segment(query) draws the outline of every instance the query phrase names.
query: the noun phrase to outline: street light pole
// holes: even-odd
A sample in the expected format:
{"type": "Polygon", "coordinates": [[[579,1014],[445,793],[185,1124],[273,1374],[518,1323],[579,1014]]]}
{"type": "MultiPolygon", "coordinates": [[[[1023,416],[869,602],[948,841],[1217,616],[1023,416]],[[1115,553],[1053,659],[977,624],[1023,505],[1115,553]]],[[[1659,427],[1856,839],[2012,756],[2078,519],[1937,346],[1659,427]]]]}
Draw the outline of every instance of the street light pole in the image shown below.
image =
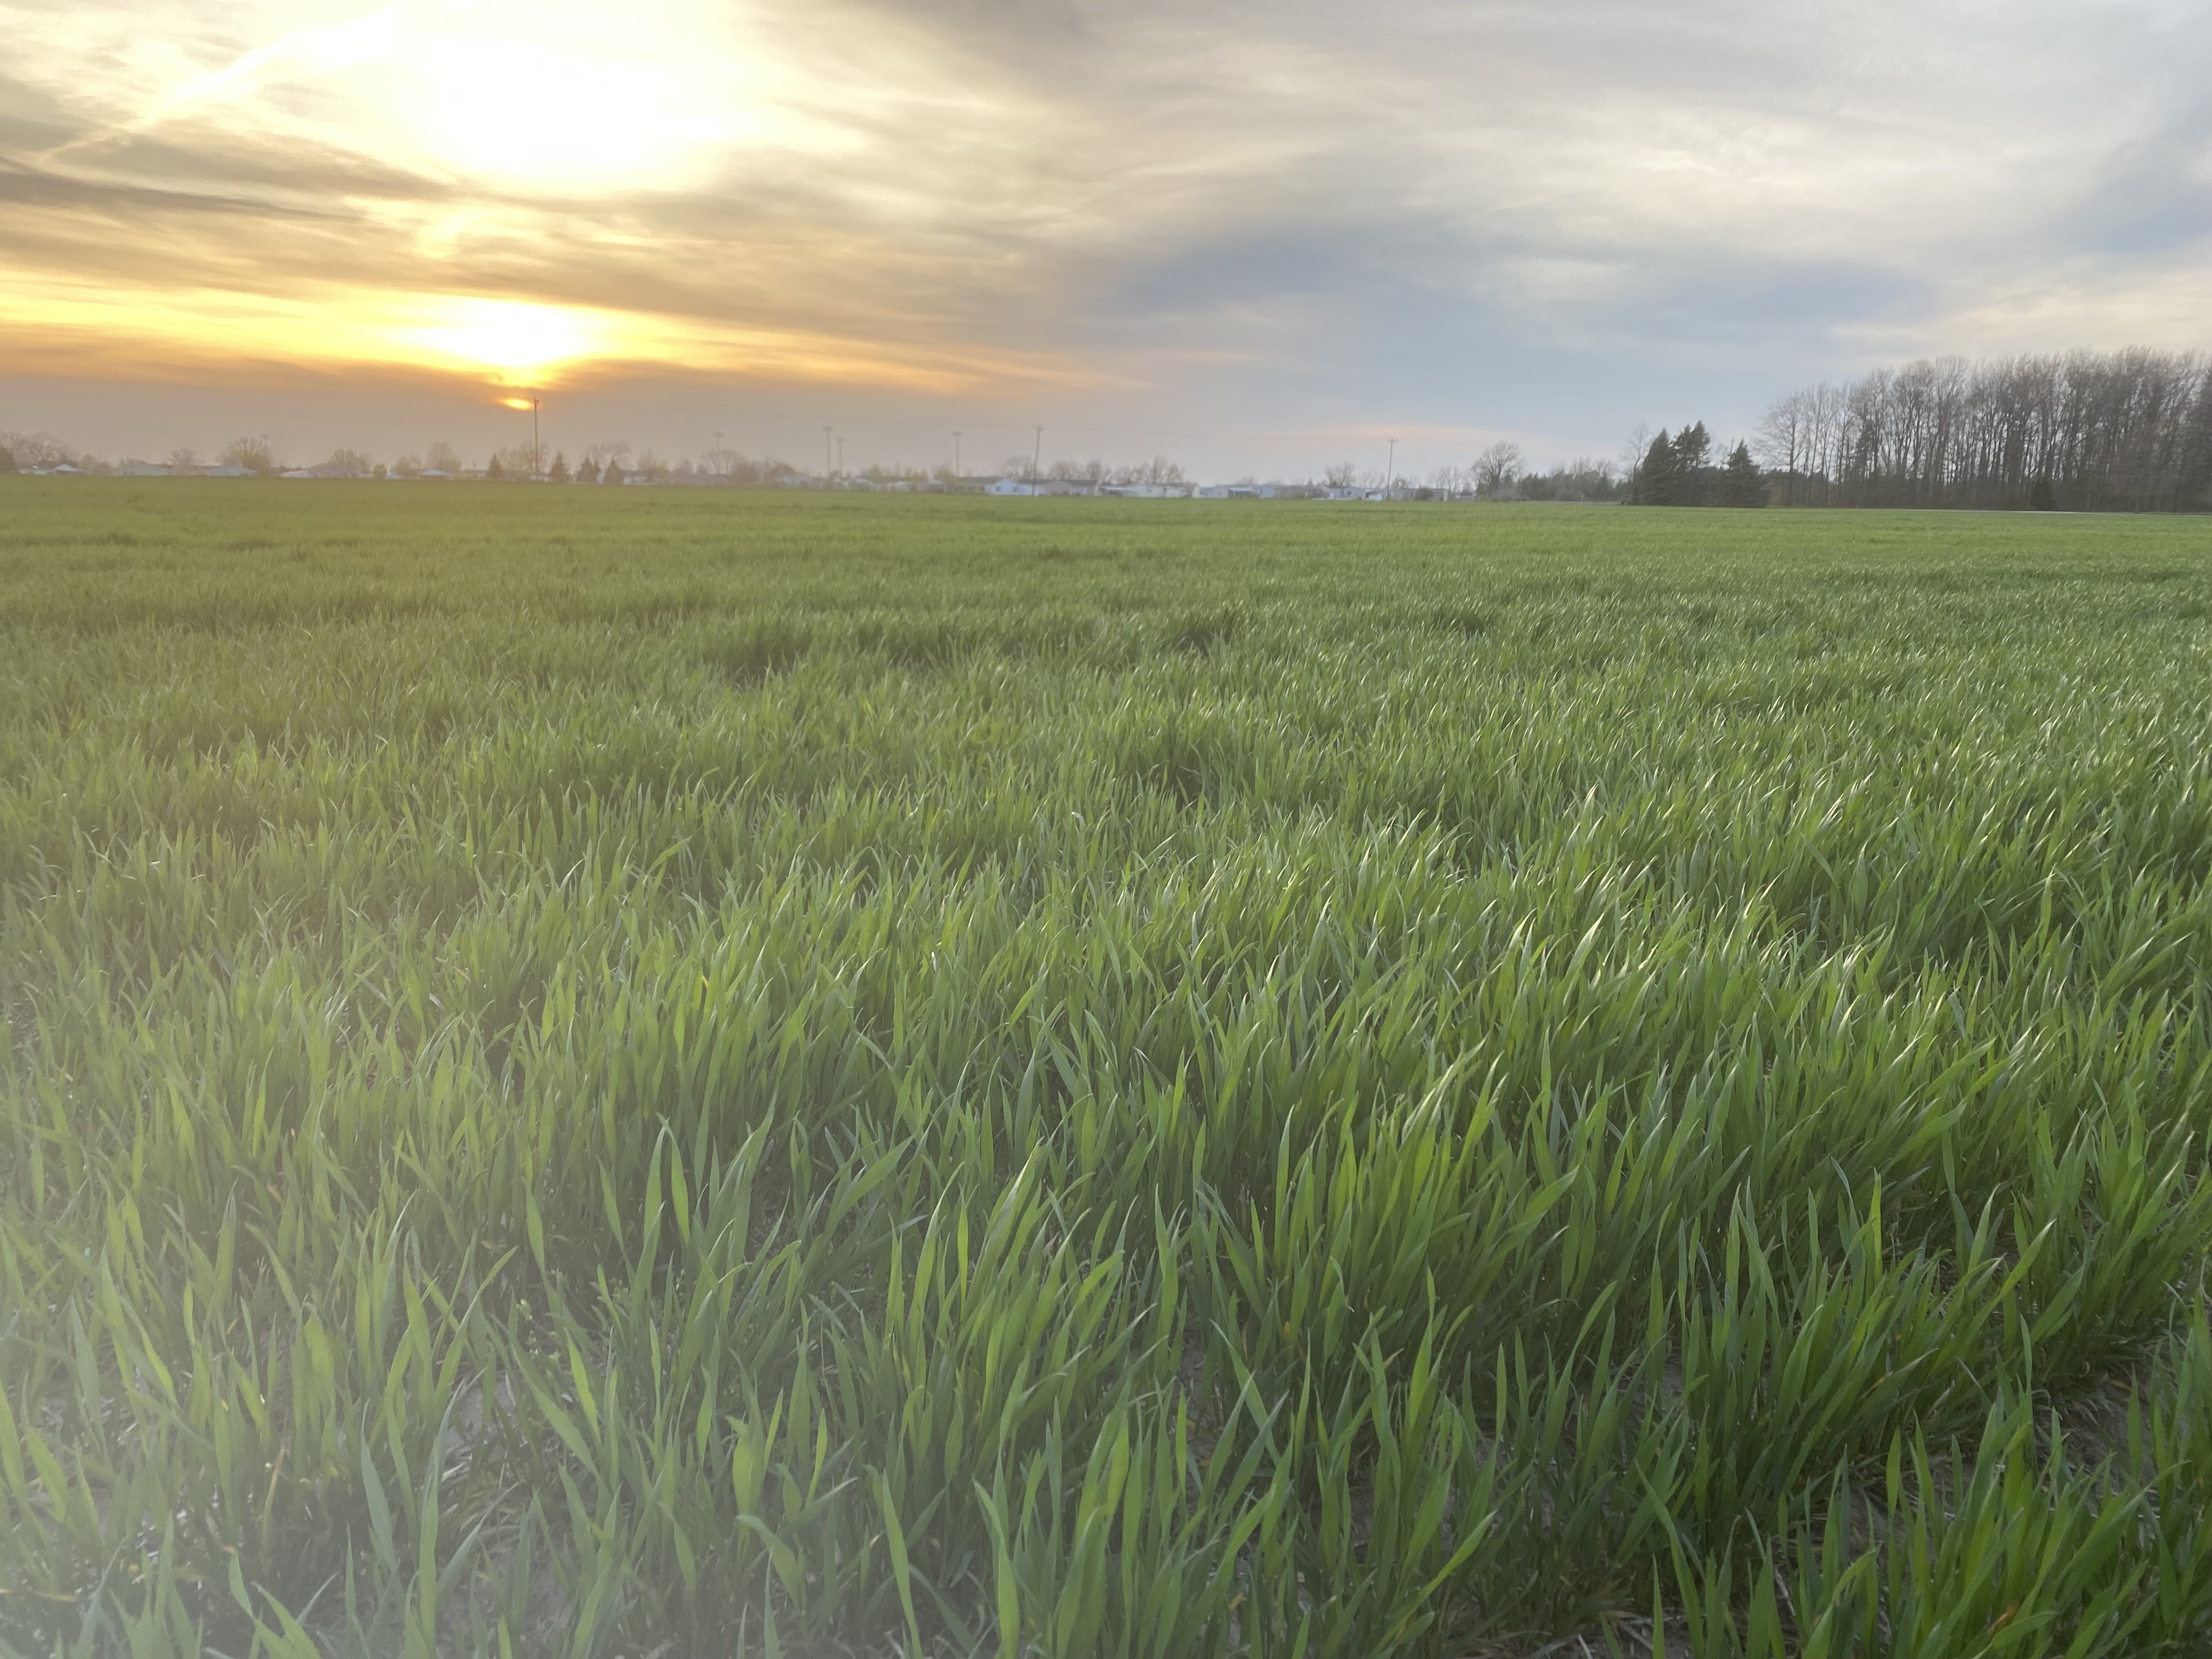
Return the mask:
{"type": "Polygon", "coordinates": [[[825,441],[825,471],[824,483],[826,487],[834,475],[834,464],[832,459],[833,428],[828,424],[823,428],[825,441]]]}
{"type": "Polygon", "coordinates": [[[1035,445],[1030,477],[1033,495],[1041,469],[1042,424],[1035,427],[1035,445]]]}
{"type": "Polygon", "coordinates": [[[1394,437],[1388,440],[1389,447],[1383,493],[1385,500],[1393,499],[1395,492],[1395,449],[1398,440],[1394,437]]]}

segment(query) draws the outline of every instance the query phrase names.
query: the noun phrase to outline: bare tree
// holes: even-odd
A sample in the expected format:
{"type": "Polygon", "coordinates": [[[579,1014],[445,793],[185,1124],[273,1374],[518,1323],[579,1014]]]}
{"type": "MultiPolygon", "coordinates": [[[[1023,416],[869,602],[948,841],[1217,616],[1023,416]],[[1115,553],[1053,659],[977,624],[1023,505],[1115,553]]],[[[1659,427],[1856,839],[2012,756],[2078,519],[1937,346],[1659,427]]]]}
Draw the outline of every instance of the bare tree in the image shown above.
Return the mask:
{"type": "Polygon", "coordinates": [[[2196,510],[2212,506],[2212,356],[2132,349],[1971,362],[1954,356],[1876,369],[1843,386],[1821,385],[1778,401],[1760,426],[1761,458],[1790,481],[1785,499],[1821,505],[2069,507],[2082,510],[2196,510]]]}
{"type": "Polygon", "coordinates": [[[1518,445],[1506,440],[1494,443],[1476,459],[1474,469],[1476,493],[1485,499],[1499,500],[1507,498],[1516,480],[1519,477],[1523,461],[1522,453],[1518,445]]]}
{"type": "Polygon", "coordinates": [[[434,442],[429,446],[425,457],[424,470],[455,473],[463,470],[463,459],[451,443],[441,440],[434,442]]]}
{"type": "Polygon", "coordinates": [[[79,464],[80,453],[48,433],[41,431],[31,433],[0,433],[0,446],[9,452],[19,469],[45,469],[58,465],[79,464]]]}
{"type": "Polygon", "coordinates": [[[241,437],[232,441],[222,452],[221,459],[224,464],[242,468],[258,473],[267,473],[276,469],[271,446],[265,435],[258,438],[241,437]]]}
{"type": "Polygon", "coordinates": [[[173,473],[186,474],[198,471],[201,464],[196,452],[188,447],[180,447],[173,451],[168,457],[167,464],[173,473]]]}
{"type": "Polygon", "coordinates": [[[1648,453],[1654,434],[1648,422],[1638,422],[1632,429],[1619,455],[1620,471],[1632,495],[1644,459],[1648,453]]]}
{"type": "Polygon", "coordinates": [[[1770,471],[1782,472],[1784,477],[1784,505],[1796,505],[1799,499],[1800,477],[1809,459],[1814,398],[1810,392],[1798,392],[1771,404],[1759,424],[1754,440],[1755,453],[1770,471]]]}

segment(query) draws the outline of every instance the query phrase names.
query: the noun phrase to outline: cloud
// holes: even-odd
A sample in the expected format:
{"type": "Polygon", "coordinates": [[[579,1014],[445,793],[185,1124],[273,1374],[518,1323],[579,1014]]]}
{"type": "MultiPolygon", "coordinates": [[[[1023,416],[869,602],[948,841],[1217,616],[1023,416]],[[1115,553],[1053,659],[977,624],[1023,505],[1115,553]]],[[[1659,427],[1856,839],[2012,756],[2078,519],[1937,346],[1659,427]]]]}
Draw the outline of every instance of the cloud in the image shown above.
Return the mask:
{"type": "Polygon", "coordinates": [[[1318,0],[1015,3],[1013,0],[89,0],[64,10],[0,4],[13,60],[0,90],[0,281],[15,370],[106,374],[131,363],[187,377],[228,353],[256,364],[389,350],[404,372],[496,379],[509,368],[422,349],[413,319],[473,303],[569,317],[570,379],[642,372],[1008,399],[1098,399],[1116,421],[1202,405],[1239,430],[1286,407],[1307,427],[1496,432],[1534,410],[1555,429],[1599,438],[1645,416],[1656,387],[1738,421],[1766,393],[1885,352],[2203,341],[2203,255],[2212,234],[2212,105],[2198,82],[2205,6],[2176,0],[1990,7],[1983,0],[1408,3],[1357,19],[1318,0]]]}

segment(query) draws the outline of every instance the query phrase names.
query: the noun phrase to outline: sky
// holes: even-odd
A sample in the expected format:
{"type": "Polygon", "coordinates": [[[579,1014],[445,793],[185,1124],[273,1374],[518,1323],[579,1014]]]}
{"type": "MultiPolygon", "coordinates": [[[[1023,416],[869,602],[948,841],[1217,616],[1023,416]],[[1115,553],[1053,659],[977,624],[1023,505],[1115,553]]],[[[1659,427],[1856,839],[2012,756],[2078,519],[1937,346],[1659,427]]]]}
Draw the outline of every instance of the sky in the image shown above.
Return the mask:
{"type": "Polygon", "coordinates": [[[2212,343],[2212,0],[1402,1],[1388,8],[1236,0],[0,0],[0,428],[44,428],[102,454],[161,456],[262,433],[301,463],[343,446],[386,458],[443,438],[473,457],[529,437],[502,398],[538,397],[549,447],[621,439],[672,459],[715,444],[811,465],[947,462],[979,472],[1041,444],[1045,459],[1175,458],[1201,476],[1301,477],[1339,460],[1418,474],[1511,439],[1539,463],[1616,454],[1638,424],[1746,432],[1778,394],[1914,356],[2212,343]]]}

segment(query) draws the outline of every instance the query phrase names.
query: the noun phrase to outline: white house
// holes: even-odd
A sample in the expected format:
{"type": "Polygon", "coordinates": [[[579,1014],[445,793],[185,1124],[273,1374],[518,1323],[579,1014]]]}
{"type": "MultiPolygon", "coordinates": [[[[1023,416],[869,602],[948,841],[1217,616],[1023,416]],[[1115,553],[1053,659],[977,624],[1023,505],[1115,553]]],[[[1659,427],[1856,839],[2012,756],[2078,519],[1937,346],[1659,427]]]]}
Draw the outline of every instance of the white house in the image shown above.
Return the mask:
{"type": "Polygon", "coordinates": [[[1009,477],[1002,477],[995,480],[988,486],[984,493],[997,496],[1030,496],[1038,493],[1036,485],[1030,482],[1009,477]]]}
{"type": "Polygon", "coordinates": [[[250,469],[231,464],[222,464],[210,466],[201,470],[201,476],[210,477],[239,478],[252,477],[252,473],[250,469]]]}
{"type": "Polygon", "coordinates": [[[135,477],[173,477],[173,470],[166,465],[133,459],[120,463],[115,470],[115,476],[135,477]]]}

